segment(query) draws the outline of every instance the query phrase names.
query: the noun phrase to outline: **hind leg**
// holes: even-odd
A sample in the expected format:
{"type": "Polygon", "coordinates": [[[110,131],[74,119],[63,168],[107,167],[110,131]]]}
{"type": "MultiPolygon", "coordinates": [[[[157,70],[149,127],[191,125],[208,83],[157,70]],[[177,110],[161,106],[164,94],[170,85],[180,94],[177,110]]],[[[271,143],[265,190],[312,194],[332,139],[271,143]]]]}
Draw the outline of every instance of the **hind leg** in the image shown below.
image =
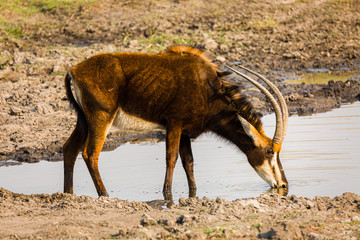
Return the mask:
{"type": "Polygon", "coordinates": [[[77,157],[79,153],[83,147],[87,136],[87,131],[86,122],[84,122],[80,119],[79,115],[76,126],[68,140],[65,143],[63,147],[64,165],[64,192],[73,194],[73,177],[74,165],[77,157]]]}
{"type": "Polygon", "coordinates": [[[171,189],[172,187],[173,173],[177,158],[178,157],[180,140],[182,130],[181,127],[176,124],[177,123],[173,124],[169,123],[167,127],[166,138],[166,172],[164,184],[163,189],[163,193],[166,201],[167,200],[171,200],[172,198],[171,189]]]}
{"type": "Polygon", "coordinates": [[[99,196],[108,196],[108,194],[100,176],[98,165],[99,156],[106,137],[106,133],[108,128],[111,123],[110,117],[103,120],[98,119],[93,121],[91,125],[89,123],[88,132],[88,137],[86,141],[83,153],[83,157],[93,181],[99,196]]]}

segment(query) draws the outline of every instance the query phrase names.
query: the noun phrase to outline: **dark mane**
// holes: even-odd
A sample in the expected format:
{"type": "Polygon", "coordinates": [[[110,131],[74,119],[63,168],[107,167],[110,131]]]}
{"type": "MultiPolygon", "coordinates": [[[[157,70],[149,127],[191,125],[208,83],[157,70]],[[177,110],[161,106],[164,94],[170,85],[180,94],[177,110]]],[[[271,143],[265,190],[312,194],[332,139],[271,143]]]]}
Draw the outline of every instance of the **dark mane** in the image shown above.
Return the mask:
{"type": "Polygon", "coordinates": [[[227,81],[222,80],[222,86],[223,90],[221,94],[222,94],[226,97],[225,98],[230,100],[231,104],[231,111],[238,113],[238,114],[244,118],[250,123],[257,129],[259,133],[263,134],[264,132],[263,131],[261,119],[259,115],[255,111],[250,101],[249,103],[248,97],[242,94],[239,86],[234,84],[227,81]]]}
{"type": "Polygon", "coordinates": [[[168,53],[179,54],[183,55],[184,54],[188,54],[195,55],[201,58],[212,65],[217,70],[219,78],[216,80],[218,84],[220,83],[222,89],[221,94],[223,94],[226,98],[230,100],[232,108],[232,111],[236,112],[250,123],[262,134],[263,132],[261,119],[257,113],[255,113],[252,104],[248,100],[246,96],[241,94],[239,86],[231,83],[227,81],[222,80],[221,76],[226,76],[231,72],[222,72],[217,69],[218,67],[216,64],[212,63],[210,59],[205,56],[204,52],[198,49],[187,46],[180,45],[178,46],[171,46],[164,50],[161,54],[168,53]]]}

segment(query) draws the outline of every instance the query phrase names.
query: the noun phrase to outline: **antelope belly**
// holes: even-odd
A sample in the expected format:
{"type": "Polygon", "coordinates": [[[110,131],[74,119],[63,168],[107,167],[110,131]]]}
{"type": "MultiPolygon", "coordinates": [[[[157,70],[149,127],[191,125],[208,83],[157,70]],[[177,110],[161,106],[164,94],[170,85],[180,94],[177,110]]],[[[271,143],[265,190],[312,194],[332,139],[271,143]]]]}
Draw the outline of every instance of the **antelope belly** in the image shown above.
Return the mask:
{"type": "Polygon", "coordinates": [[[118,129],[125,130],[139,131],[146,130],[154,130],[158,129],[159,130],[164,129],[164,127],[160,125],[156,124],[152,122],[146,121],[140,118],[126,113],[120,109],[119,109],[113,121],[112,126],[118,129]]]}

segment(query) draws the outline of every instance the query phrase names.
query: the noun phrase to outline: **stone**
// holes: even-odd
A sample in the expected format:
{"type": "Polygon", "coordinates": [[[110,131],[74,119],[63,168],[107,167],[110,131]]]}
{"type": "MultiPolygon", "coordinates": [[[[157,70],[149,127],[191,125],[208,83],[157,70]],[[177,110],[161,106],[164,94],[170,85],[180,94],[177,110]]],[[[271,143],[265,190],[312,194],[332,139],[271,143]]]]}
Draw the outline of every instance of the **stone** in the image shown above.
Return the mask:
{"type": "Polygon", "coordinates": [[[138,40],[131,40],[130,42],[129,40],[128,47],[131,48],[135,48],[138,44],[138,40]]]}
{"type": "Polygon", "coordinates": [[[180,215],[182,216],[178,217],[176,223],[181,224],[183,224],[191,221],[193,219],[188,215],[180,215]]]}
{"type": "Polygon", "coordinates": [[[14,106],[13,105],[10,109],[9,115],[16,116],[18,116],[22,114],[22,109],[18,107],[14,106]]]}
{"type": "Polygon", "coordinates": [[[226,61],[225,57],[221,56],[217,56],[216,59],[217,61],[224,62],[226,61]]]}
{"type": "Polygon", "coordinates": [[[50,114],[54,112],[53,108],[50,104],[46,103],[41,103],[37,105],[36,105],[35,109],[37,113],[47,115],[45,114],[50,114]]]}
{"type": "Polygon", "coordinates": [[[225,44],[221,44],[220,47],[221,50],[225,52],[228,52],[229,50],[229,46],[225,44]]]}
{"type": "Polygon", "coordinates": [[[285,222],[278,225],[273,225],[270,230],[266,230],[261,233],[260,233],[258,237],[268,239],[277,239],[281,240],[294,239],[302,239],[302,233],[298,224],[293,221],[289,221],[285,223],[285,222]]]}
{"type": "Polygon", "coordinates": [[[157,224],[156,220],[152,218],[148,215],[147,214],[143,214],[140,221],[140,224],[145,227],[148,226],[156,225],[157,224]]]}
{"type": "Polygon", "coordinates": [[[207,39],[205,42],[205,49],[210,50],[214,50],[218,48],[218,45],[215,40],[211,39],[207,39]]]}

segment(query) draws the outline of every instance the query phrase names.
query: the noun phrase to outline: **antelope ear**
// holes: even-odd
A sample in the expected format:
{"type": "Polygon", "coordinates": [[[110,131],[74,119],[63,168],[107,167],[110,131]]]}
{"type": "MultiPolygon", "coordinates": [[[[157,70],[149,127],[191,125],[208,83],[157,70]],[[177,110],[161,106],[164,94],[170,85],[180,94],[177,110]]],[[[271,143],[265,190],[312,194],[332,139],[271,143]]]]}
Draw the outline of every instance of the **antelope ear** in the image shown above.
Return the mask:
{"type": "Polygon", "coordinates": [[[230,75],[234,72],[230,71],[223,71],[217,70],[217,73],[218,77],[222,77],[225,76],[230,75]]]}
{"type": "Polygon", "coordinates": [[[237,116],[245,132],[252,140],[257,147],[263,145],[264,141],[262,136],[259,133],[256,128],[245,119],[238,114],[237,115],[237,116]]]}

